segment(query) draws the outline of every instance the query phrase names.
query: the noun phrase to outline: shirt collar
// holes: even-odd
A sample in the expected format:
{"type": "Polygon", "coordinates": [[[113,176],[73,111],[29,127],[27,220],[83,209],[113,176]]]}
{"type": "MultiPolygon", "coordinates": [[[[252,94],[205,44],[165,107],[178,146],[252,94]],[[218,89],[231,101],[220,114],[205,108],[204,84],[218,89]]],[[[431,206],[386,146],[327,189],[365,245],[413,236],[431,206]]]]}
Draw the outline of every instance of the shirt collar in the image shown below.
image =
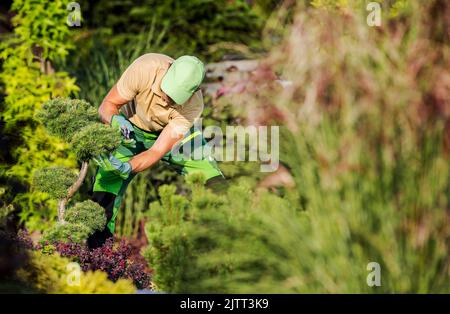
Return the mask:
{"type": "Polygon", "coordinates": [[[163,93],[160,87],[162,79],[167,71],[172,62],[169,62],[167,66],[168,67],[160,67],[157,71],[156,77],[152,85],[152,92],[161,97],[163,93]]]}

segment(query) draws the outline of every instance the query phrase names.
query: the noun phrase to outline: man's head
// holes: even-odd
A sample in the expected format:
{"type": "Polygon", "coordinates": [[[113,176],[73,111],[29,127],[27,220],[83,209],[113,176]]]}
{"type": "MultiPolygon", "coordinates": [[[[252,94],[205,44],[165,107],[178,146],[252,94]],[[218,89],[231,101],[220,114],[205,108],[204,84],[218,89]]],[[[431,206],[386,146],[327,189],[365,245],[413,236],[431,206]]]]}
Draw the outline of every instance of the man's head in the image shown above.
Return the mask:
{"type": "Polygon", "coordinates": [[[173,62],[164,76],[161,82],[161,90],[177,104],[183,104],[197,91],[205,76],[205,68],[203,63],[197,58],[193,56],[181,56],[173,62]]]}

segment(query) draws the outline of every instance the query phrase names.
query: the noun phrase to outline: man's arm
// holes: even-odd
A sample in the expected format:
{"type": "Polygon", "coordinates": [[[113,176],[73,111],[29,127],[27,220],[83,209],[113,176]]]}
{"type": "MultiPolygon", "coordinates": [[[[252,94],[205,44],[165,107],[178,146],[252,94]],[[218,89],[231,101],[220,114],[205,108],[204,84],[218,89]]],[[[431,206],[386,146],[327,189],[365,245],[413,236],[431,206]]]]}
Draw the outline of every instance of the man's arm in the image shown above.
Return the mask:
{"type": "Polygon", "coordinates": [[[176,143],[183,138],[184,134],[186,134],[193,124],[196,119],[199,118],[203,110],[203,97],[201,91],[197,91],[193,96],[189,103],[184,107],[174,111],[170,117],[171,121],[163,130],[156,140],[154,145],[148,150],[137,155],[129,161],[133,172],[136,173],[147,169],[152,166],[157,162],[168,152],[169,152],[176,143]]]}
{"type": "MultiPolygon", "coordinates": [[[[129,162],[131,166],[132,172],[137,173],[145,170],[149,168],[159,161],[183,136],[182,134],[178,134],[170,124],[164,128],[151,148],[133,157],[129,162]]],[[[104,99],[99,108],[99,115],[104,123],[109,124],[111,120],[112,116],[119,114],[119,109],[129,101],[120,96],[118,92],[117,85],[114,85],[104,99]]]]}
{"type": "Polygon", "coordinates": [[[117,89],[117,85],[114,85],[106,96],[103,100],[100,106],[98,111],[100,116],[102,120],[105,124],[109,124],[113,115],[119,114],[119,109],[129,101],[120,96],[117,89]]]}
{"type": "Polygon", "coordinates": [[[132,172],[137,173],[145,170],[149,168],[159,161],[166,153],[170,151],[175,144],[183,137],[183,134],[176,133],[172,125],[168,124],[162,131],[155,142],[153,146],[149,149],[133,157],[129,162],[131,166],[132,172]]]}

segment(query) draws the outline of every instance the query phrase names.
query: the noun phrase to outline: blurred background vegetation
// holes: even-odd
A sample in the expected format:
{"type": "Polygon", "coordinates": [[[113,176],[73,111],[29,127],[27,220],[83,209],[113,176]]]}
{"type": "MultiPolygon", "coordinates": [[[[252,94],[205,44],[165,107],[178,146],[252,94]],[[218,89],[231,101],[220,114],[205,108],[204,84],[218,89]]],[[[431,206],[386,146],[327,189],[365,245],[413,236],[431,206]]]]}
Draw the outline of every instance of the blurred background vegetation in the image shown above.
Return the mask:
{"type": "MultiPolygon", "coordinates": [[[[382,9],[382,26],[370,28],[366,22],[368,1],[326,0],[279,1],[270,0],[120,1],[79,1],[82,11],[82,28],[68,28],[65,22],[67,1],[13,0],[0,4],[1,67],[0,82],[0,133],[1,139],[0,206],[8,219],[3,228],[24,228],[38,237],[56,218],[56,204],[45,194],[32,190],[29,185],[34,170],[47,165],[76,166],[76,161],[63,144],[49,135],[35,119],[35,113],[46,100],[59,96],[82,98],[97,106],[126,67],[138,56],[147,52],[161,52],[173,57],[194,53],[207,63],[229,60],[259,59],[258,68],[239,84],[239,92],[205,96],[204,125],[280,125],[281,168],[273,174],[260,174],[258,163],[220,163],[231,184],[227,194],[218,196],[203,188],[199,177],[181,178],[159,165],[139,175],[129,187],[118,220],[118,236],[133,239],[146,247],[143,253],[154,273],[153,280],[155,288],[168,292],[329,292],[333,293],[432,292],[450,292],[450,165],[448,156],[450,147],[450,4],[444,0],[415,1],[395,0],[378,1],[382,9]],[[371,261],[381,264],[382,287],[370,287],[366,284],[367,266],[371,261]]],[[[83,190],[74,200],[87,199],[91,180],[86,180],[83,190]]]]}

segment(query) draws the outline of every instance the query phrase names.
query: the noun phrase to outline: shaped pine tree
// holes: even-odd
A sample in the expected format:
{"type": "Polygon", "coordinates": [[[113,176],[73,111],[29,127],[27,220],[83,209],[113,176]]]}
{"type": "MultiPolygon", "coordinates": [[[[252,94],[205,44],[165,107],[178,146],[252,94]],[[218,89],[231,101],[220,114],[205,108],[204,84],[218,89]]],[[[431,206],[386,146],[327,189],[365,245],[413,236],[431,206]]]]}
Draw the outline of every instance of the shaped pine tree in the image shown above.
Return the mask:
{"type": "Polygon", "coordinates": [[[52,240],[65,239],[70,235],[76,242],[81,242],[96,230],[100,230],[104,227],[106,220],[103,209],[94,202],[88,201],[77,204],[66,211],[67,204],[81,186],[86,176],[90,159],[102,153],[112,152],[120,145],[121,139],[119,131],[99,122],[96,109],[85,101],[76,99],[58,98],[46,102],[38,113],[37,117],[47,129],[49,133],[67,142],[70,146],[81,166],[78,173],[73,169],[57,166],[41,169],[35,172],[33,183],[35,189],[45,192],[58,201],[58,224],[46,233],[47,237],[52,240]]]}

